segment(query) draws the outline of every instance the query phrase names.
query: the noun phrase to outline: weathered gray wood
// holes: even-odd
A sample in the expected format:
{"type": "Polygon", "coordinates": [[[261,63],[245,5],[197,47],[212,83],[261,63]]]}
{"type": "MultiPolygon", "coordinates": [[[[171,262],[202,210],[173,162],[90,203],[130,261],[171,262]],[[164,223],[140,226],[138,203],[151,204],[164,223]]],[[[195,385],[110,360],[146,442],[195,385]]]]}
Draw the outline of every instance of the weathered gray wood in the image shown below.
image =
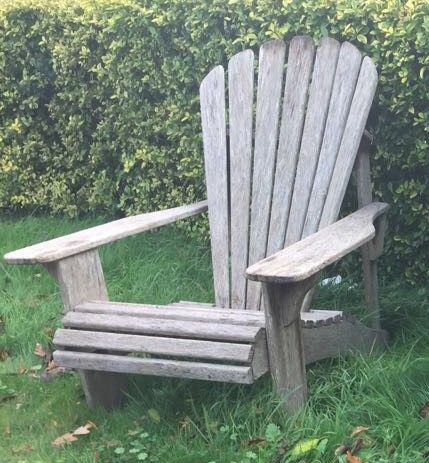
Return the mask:
{"type": "MultiPolygon", "coordinates": [[[[368,313],[371,318],[371,326],[375,329],[380,329],[380,316],[378,300],[378,285],[377,262],[370,258],[371,253],[370,244],[366,244],[361,248],[362,260],[363,278],[365,297],[368,313]]],[[[364,137],[361,142],[356,161],[356,173],[357,191],[358,207],[361,208],[372,202],[372,189],[370,172],[369,141],[364,137]]]]}
{"type": "MultiPolygon", "coordinates": [[[[309,235],[318,230],[319,222],[324,205],[341,142],[356,84],[359,73],[362,57],[359,51],[351,43],[345,42],[341,46],[336,69],[323,138],[316,170],[301,238],[309,235]]],[[[347,175],[347,183],[350,173],[346,170],[345,172],[337,171],[336,175],[347,175]]],[[[342,201],[342,195],[335,198],[339,202],[338,211],[342,201]]],[[[350,152],[349,156],[353,158],[355,153],[350,152]]],[[[366,113],[363,117],[366,123],[366,113]]]]}
{"type": "MultiPolygon", "coordinates": [[[[263,45],[260,50],[256,109],[255,140],[252,191],[251,222],[249,248],[249,264],[255,263],[266,255],[266,251],[274,170],[278,135],[279,117],[285,53],[286,49],[284,42],[280,41],[273,41],[263,45]]],[[[253,282],[248,282],[246,305],[250,309],[259,310],[261,293],[260,285],[253,282]]]]}
{"type": "Polygon", "coordinates": [[[315,48],[313,40],[309,37],[294,37],[290,44],[287,67],[278,149],[271,210],[267,256],[283,248],[287,223],[294,184],[307,100],[309,83],[313,64],[315,48]]]}
{"type": "Polygon", "coordinates": [[[373,223],[376,218],[387,211],[388,205],[381,203],[372,203],[341,220],[297,242],[277,253],[248,268],[246,273],[247,277],[258,281],[279,282],[285,283],[304,280],[313,275],[353,250],[358,248],[375,236],[375,229],[373,223]]]}
{"type": "Polygon", "coordinates": [[[252,363],[252,367],[253,379],[255,380],[257,379],[269,371],[268,351],[267,344],[266,331],[262,330],[252,347],[253,353],[252,363]]]}
{"type": "Polygon", "coordinates": [[[321,219],[319,229],[333,222],[338,216],[341,204],[339,198],[343,198],[359,146],[361,140],[363,135],[366,122],[375,92],[377,81],[377,72],[374,63],[366,56],[362,62],[359,76],[349,113],[347,121],[331,181],[321,219]]]}
{"type": "Polygon", "coordinates": [[[129,236],[189,217],[207,210],[207,202],[203,201],[198,203],[160,211],[148,213],[122,219],[51,240],[8,253],[4,256],[4,260],[9,263],[19,264],[46,263],[55,261],[93,249],[101,245],[129,236]]]}
{"type": "MultiPolygon", "coordinates": [[[[107,292],[97,248],[76,255],[70,256],[59,261],[46,263],[45,266],[58,282],[64,306],[66,312],[72,310],[74,306],[88,299],[97,299],[102,300],[107,299],[107,292]]],[[[121,375],[99,372],[81,370],[79,372],[88,405],[93,406],[100,405],[108,409],[116,408],[122,405],[127,385],[127,378],[121,375]]]]}
{"type": "Polygon", "coordinates": [[[338,41],[328,38],[322,38],[316,53],[316,58],[309,92],[309,96],[296,175],[289,217],[286,234],[285,245],[292,244],[301,238],[309,200],[318,161],[318,157],[323,138],[326,118],[328,113],[330,99],[340,47],[338,41]]]}
{"type": "Polygon", "coordinates": [[[175,305],[163,306],[112,302],[98,301],[91,301],[75,306],[75,311],[79,312],[96,313],[101,313],[115,315],[127,315],[137,317],[153,318],[188,321],[195,321],[238,325],[259,326],[264,326],[264,317],[263,313],[252,311],[246,311],[230,309],[211,308],[211,307],[195,305],[191,307],[187,306],[175,305]]]}
{"type": "Polygon", "coordinates": [[[303,282],[287,284],[262,283],[266,321],[266,329],[270,370],[275,382],[277,392],[285,399],[285,407],[293,411],[303,404],[307,396],[307,389],[304,352],[300,318],[300,309],[304,296],[313,283],[313,278],[303,282]]]}
{"type": "Polygon", "coordinates": [[[217,307],[230,307],[229,257],[229,214],[228,191],[226,138],[225,103],[225,91],[224,70],[222,66],[217,66],[203,80],[200,87],[200,98],[204,153],[207,192],[208,198],[213,270],[216,303],[217,307]]]}
{"type": "Polygon", "coordinates": [[[252,50],[246,50],[231,58],[228,68],[229,109],[230,171],[231,226],[231,308],[236,309],[245,309],[246,305],[245,297],[247,281],[243,276],[248,263],[249,223],[251,175],[253,134],[253,104],[254,56],[252,50]]]}
{"type": "Polygon", "coordinates": [[[357,351],[369,353],[380,349],[385,346],[387,339],[386,332],[369,328],[357,321],[346,320],[342,320],[338,323],[319,327],[315,329],[303,329],[303,339],[306,364],[333,357],[353,351],[357,351]]]}
{"type": "Polygon", "coordinates": [[[95,353],[74,352],[64,351],[54,351],[54,359],[57,364],[69,368],[73,368],[122,373],[130,373],[170,377],[176,377],[194,379],[229,382],[249,384],[253,382],[252,368],[248,366],[243,366],[229,365],[161,359],[129,357],[95,353]]]}
{"type": "Polygon", "coordinates": [[[102,314],[95,314],[80,312],[68,312],[63,318],[63,325],[66,327],[91,330],[101,330],[117,332],[137,333],[146,334],[154,334],[162,336],[183,337],[202,339],[225,340],[240,342],[253,342],[261,329],[260,327],[244,326],[227,324],[163,319],[147,318],[102,314]]]}
{"type": "Polygon", "coordinates": [[[53,341],[56,346],[89,350],[106,350],[133,353],[131,352],[184,357],[191,357],[210,360],[250,363],[253,356],[252,345],[246,344],[231,343],[164,337],[147,336],[91,331],[82,331],[70,329],[58,329],[55,334],[53,341]]]}

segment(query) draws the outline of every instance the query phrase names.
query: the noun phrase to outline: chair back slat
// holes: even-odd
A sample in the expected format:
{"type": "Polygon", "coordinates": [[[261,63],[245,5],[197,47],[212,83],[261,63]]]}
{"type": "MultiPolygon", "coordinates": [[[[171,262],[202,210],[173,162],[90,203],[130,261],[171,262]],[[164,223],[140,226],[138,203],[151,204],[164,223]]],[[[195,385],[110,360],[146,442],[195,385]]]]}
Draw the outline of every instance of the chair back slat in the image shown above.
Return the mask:
{"type": "Polygon", "coordinates": [[[243,276],[247,267],[248,256],[251,178],[253,146],[253,112],[254,90],[254,54],[250,49],[236,55],[230,60],[228,68],[229,108],[229,135],[230,143],[229,147],[230,173],[231,255],[231,308],[236,309],[245,309],[245,300],[247,280],[243,276]]]}
{"type": "Polygon", "coordinates": [[[326,199],[319,227],[319,229],[327,226],[335,221],[339,214],[342,200],[344,196],[361,140],[363,136],[366,123],[377,86],[378,76],[376,68],[373,62],[369,57],[365,57],[362,62],[358,79],[343,135],[326,199]]]}
{"type": "MultiPolygon", "coordinates": [[[[346,123],[360,68],[362,57],[359,51],[346,41],[341,47],[338,60],[325,128],[316,171],[310,197],[303,231],[300,238],[307,236],[317,231],[338,153],[339,148],[346,123]]],[[[336,198],[342,202],[342,198],[336,198]]]]}
{"type": "Polygon", "coordinates": [[[300,36],[292,39],[289,48],[281,122],[272,203],[272,212],[270,218],[269,236],[267,248],[267,256],[283,248],[292,195],[301,140],[308,93],[308,88],[314,61],[315,46],[313,41],[310,37],[300,36]]]}
{"type": "MultiPolygon", "coordinates": [[[[280,110],[286,48],[284,41],[272,41],[261,46],[259,57],[259,65],[256,110],[252,194],[250,230],[249,254],[248,265],[255,263],[266,255],[266,251],[274,171],[278,136],[279,116],[280,110]]],[[[260,285],[256,282],[248,281],[246,303],[248,307],[259,309],[261,294],[260,285]]]]}
{"type": "Polygon", "coordinates": [[[368,58],[362,58],[358,50],[349,43],[339,44],[335,39],[323,38],[317,48],[310,37],[295,37],[290,44],[287,63],[285,63],[286,47],[282,41],[274,41],[263,45],[259,52],[256,94],[254,98],[254,53],[248,49],[231,58],[228,68],[228,108],[226,102],[224,69],[220,66],[211,71],[201,84],[201,103],[205,164],[212,248],[213,271],[217,306],[256,310],[260,310],[261,294],[259,283],[245,280],[245,268],[270,254],[332,223],[337,219],[376,88],[377,74],[373,62],[368,58]],[[227,126],[229,126],[229,146],[227,147],[227,126]]]}
{"type": "Polygon", "coordinates": [[[206,181],[211,241],[214,284],[216,303],[217,307],[230,307],[229,254],[229,218],[227,165],[225,95],[225,81],[224,70],[222,66],[217,66],[203,80],[200,87],[200,98],[206,181]]]}
{"type": "Polygon", "coordinates": [[[285,244],[288,245],[300,240],[306,216],[310,196],[316,170],[328,112],[330,99],[340,47],[339,43],[333,39],[323,38],[317,50],[315,63],[309,91],[309,98],[303,132],[292,200],[286,234],[285,244]]]}

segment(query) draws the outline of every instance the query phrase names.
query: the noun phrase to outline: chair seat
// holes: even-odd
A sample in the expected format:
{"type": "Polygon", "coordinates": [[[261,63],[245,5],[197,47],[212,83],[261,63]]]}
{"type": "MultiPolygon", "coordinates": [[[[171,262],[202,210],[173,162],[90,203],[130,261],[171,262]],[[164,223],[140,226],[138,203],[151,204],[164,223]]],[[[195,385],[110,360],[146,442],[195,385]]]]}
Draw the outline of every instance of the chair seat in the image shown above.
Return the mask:
{"type": "MultiPolygon", "coordinates": [[[[133,304],[101,301],[91,301],[79,305],[63,317],[64,328],[57,330],[53,341],[57,348],[53,355],[58,366],[81,369],[177,377],[241,383],[251,383],[269,370],[264,312],[226,309],[192,302],[181,302],[165,306],[133,304]]],[[[314,310],[302,314],[302,325],[307,328],[327,327],[344,319],[341,311],[314,310]]],[[[312,361],[315,354],[309,353],[312,361]]]]}

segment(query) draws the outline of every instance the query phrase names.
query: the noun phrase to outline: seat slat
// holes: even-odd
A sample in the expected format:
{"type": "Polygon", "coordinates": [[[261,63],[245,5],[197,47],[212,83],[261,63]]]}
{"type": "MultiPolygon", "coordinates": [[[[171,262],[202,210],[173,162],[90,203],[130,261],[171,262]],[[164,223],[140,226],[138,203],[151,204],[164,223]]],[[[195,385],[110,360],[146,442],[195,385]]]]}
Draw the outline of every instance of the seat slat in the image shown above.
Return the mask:
{"type": "Polygon", "coordinates": [[[245,299],[247,280],[243,278],[248,261],[249,223],[251,172],[253,135],[253,105],[254,57],[252,50],[246,50],[236,55],[230,60],[228,69],[229,107],[230,153],[231,241],[231,308],[236,309],[245,309],[246,303],[245,299]]]}
{"type": "Polygon", "coordinates": [[[265,320],[263,312],[227,309],[221,309],[208,306],[199,306],[196,304],[189,306],[171,305],[165,306],[99,301],[90,301],[76,306],[75,311],[79,312],[96,313],[102,313],[122,316],[126,315],[139,317],[160,318],[158,319],[167,318],[172,320],[195,321],[202,321],[216,323],[227,323],[237,325],[260,326],[264,326],[265,320]]]}
{"type": "MultiPolygon", "coordinates": [[[[248,264],[250,265],[265,257],[266,250],[271,199],[278,135],[279,117],[285,53],[286,49],[285,43],[281,41],[274,41],[263,45],[260,50],[256,109],[255,140],[252,191],[251,221],[248,264]]],[[[259,311],[261,295],[260,285],[252,281],[248,281],[246,306],[259,311]]]]}
{"type": "Polygon", "coordinates": [[[230,365],[204,363],[175,360],[129,357],[105,354],[66,351],[56,350],[53,355],[56,364],[63,367],[90,370],[140,374],[171,377],[230,382],[249,384],[254,381],[251,367],[230,365]]]}
{"type": "Polygon", "coordinates": [[[149,318],[104,314],[95,314],[70,311],[63,318],[63,325],[66,327],[100,331],[100,330],[125,332],[130,333],[155,334],[161,336],[186,337],[186,338],[224,340],[239,342],[253,342],[261,331],[261,327],[243,326],[226,324],[202,322],[149,318]]]}
{"type": "Polygon", "coordinates": [[[125,352],[146,353],[150,354],[197,358],[210,360],[227,361],[249,363],[252,357],[253,353],[252,345],[248,344],[226,343],[210,341],[193,340],[177,338],[164,338],[152,336],[148,336],[112,333],[72,330],[74,329],[60,329],[56,331],[53,342],[57,346],[71,348],[107,350],[125,352]]]}
{"type": "Polygon", "coordinates": [[[214,284],[215,288],[216,305],[220,307],[230,307],[229,256],[229,222],[226,136],[225,107],[225,91],[224,70],[222,66],[217,66],[203,80],[200,87],[200,100],[205,163],[206,184],[208,199],[208,209],[210,225],[214,284]]]}

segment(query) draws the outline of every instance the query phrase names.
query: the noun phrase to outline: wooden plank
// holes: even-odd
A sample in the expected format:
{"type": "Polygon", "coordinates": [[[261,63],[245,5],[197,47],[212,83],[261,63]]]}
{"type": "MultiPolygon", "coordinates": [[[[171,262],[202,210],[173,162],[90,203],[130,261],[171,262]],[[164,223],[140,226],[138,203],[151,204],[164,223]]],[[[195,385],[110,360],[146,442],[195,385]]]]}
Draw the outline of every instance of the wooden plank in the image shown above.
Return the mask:
{"type": "Polygon", "coordinates": [[[377,72],[374,63],[366,56],[362,62],[359,76],[343,136],[333,174],[331,183],[328,191],[325,205],[320,222],[320,228],[332,223],[338,216],[341,204],[338,198],[343,198],[355,159],[355,156],[350,156],[350,152],[356,154],[363,134],[366,122],[376,89],[377,81],[377,72]]]}
{"type": "MultiPolygon", "coordinates": [[[[358,49],[346,41],[341,46],[335,75],[329,107],[318,163],[308,206],[302,237],[306,236],[317,231],[338,153],[351,104],[360,68],[362,57],[358,49]]],[[[343,172],[337,171],[338,176],[348,176],[345,181],[348,183],[351,171],[347,170],[343,172]]],[[[349,156],[354,159],[356,153],[350,152],[349,156]]],[[[336,197],[336,201],[342,202],[343,197],[336,197]]]]}
{"type": "MultiPolygon", "coordinates": [[[[102,269],[97,248],[82,253],[67,257],[58,261],[46,263],[45,266],[58,282],[64,306],[66,312],[71,310],[75,306],[88,299],[94,299],[107,300],[107,292],[102,269]]],[[[100,405],[107,409],[120,407],[124,400],[124,393],[127,387],[127,381],[126,377],[112,373],[81,370],[79,372],[87,403],[91,407],[100,405]]]]}
{"type": "Polygon", "coordinates": [[[266,334],[265,329],[260,335],[253,346],[252,345],[253,355],[252,362],[251,362],[253,377],[255,381],[257,379],[269,371],[268,351],[267,344],[266,334]]]}
{"type": "Polygon", "coordinates": [[[101,245],[129,236],[189,217],[207,210],[207,202],[203,201],[198,203],[155,212],[146,213],[135,216],[129,217],[84,230],[8,253],[4,256],[4,260],[9,263],[19,264],[46,263],[55,261],[96,248],[101,245]]]}
{"type": "Polygon", "coordinates": [[[275,382],[276,390],[285,400],[284,406],[290,411],[294,411],[303,404],[307,396],[307,387],[304,352],[300,316],[300,308],[304,297],[309,288],[308,281],[292,284],[281,284],[263,283],[265,314],[266,312],[266,328],[270,370],[275,382]]]}
{"type": "MultiPolygon", "coordinates": [[[[364,289],[366,305],[371,321],[372,328],[377,329],[381,329],[380,319],[380,315],[378,299],[378,285],[377,262],[370,258],[371,253],[370,245],[366,245],[361,248],[364,289]]],[[[363,137],[359,148],[356,160],[356,175],[357,191],[358,207],[363,207],[372,202],[372,188],[370,172],[369,141],[363,137]]]]}
{"type": "Polygon", "coordinates": [[[253,382],[253,378],[251,367],[207,363],[160,359],[144,358],[77,352],[62,351],[58,350],[54,352],[54,359],[57,365],[68,368],[75,368],[124,373],[130,373],[170,377],[229,382],[249,384],[253,382]]]}
{"type": "Polygon", "coordinates": [[[309,37],[295,37],[291,40],[288,58],[283,103],[275,177],[271,210],[267,255],[272,254],[283,248],[293,189],[306,107],[310,77],[313,65],[315,48],[313,40],[309,37]]]}
{"type": "Polygon", "coordinates": [[[195,321],[238,325],[259,326],[264,326],[264,316],[262,312],[212,308],[195,306],[191,307],[174,306],[165,306],[137,304],[97,301],[88,301],[75,307],[75,311],[79,312],[96,313],[102,313],[116,315],[164,319],[188,321],[195,321]]]}
{"type": "Polygon", "coordinates": [[[222,66],[217,66],[203,80],[200,87],[200,97],[205,169],[209,211],[214,284],[215,290],[216,305],[220,307],[230,307],[229,256],[229,216],[227,168],[226,133],[225,110],[225,93],[224,70],[222,66]]]}
{"type": "Polygon", "coordinates": [[[77,255],[71,256],[63,259],[59,261],[45,264],[45,266],[58,282],[65,312],[71,310],[77,305],[86,300],[96,299],[103,300],[107,300],[107,291],[102,268],[97,249],[92,249],[77,255]]]}
{"type": "Polygon", "coordinates": [[[365,326],[361,323],[357,321],[342,320],[340,323],[319,327],[314,329],[303,329],[303,340],[306,364],[309,364],[323,359],[330,358],[353,351],[367,352],[368,353],[378,350],[385,346],[387,339],[387,335],[385,331],[372,329],[365,326]]]}
{"type": "Polygon", "coordinates": [[[372,203],[341,220],[299,241],[279,252],[248,268],[247,273],[248,278],[264,281],[283,283],[303,280],[317,273],[324,268],[371,239],[375,236],[375,229],[373,223],[376,217],[386,212],[388,205],[381,203],[372,203]]]}
{"type": "Polygon", "coordinates": [[[252,50],[246,50],[236,55],[229,61],[228,72],[229,106],[230,164],[231,226],[231,308],[236,309],[246,309],[246,291],[247,281],[244,275],[248,262],[249,224],[251,173],[253,134],[253,106],[254,56],[252,50]]]}
{"type": "MultiPolygon", "coordinates": [[[[260,50],[256,110],[254,158],[253,171],[251,217],[251,222],[249,248],[249,264],[255,263],[266,255],[270,209],[278,134],[279,119],[285,52],[285,44],[281,41],[274,41],[263,44],[260,50]]],[[[246,304],[248,308],[259,310],[261,294],[260,286],[256,283],[248,282],[247,295],[247,300],[246,304]]]]}
{"type": "Polygon", "coordinates": [[[285,245],[289,245],[300,239],[303,228],[317,164],[324,131],[325,125],[340,47],[339,43],[335,40],[330,38],[322,38],[318,47],[310,86],[308,102],[298,163],[285,240],[285,245]]]}
{"type": "Polygon", "coordinates": [[[94,314],[78,312],[68,312],[63,319],[63,325],[66,327],[91,330],[103,330],[115,332],[138,333],[151,335],[181,337],[191,337],[195,339],[205,339],[222,340],[238,342],[252,342],[262,328],[256,327],[202,322],[186,321],[164,319],[146,318],[101,314],[94,314]]]}
{"type": "Polygon", "coordinates": [[[89,350],[106,350],[133,353],[144,353],[160,355],[201,358],[209,360],[228,361],[245,363],[249,363],[253,354],[252,349],[252,345],[248,344],[226,343],[210,341],[193,340],[177,338],[165,338],[149,336],[75,330],[69,329],[60,329],[56,331],[53,342],[56,346],[89,350]]]}

